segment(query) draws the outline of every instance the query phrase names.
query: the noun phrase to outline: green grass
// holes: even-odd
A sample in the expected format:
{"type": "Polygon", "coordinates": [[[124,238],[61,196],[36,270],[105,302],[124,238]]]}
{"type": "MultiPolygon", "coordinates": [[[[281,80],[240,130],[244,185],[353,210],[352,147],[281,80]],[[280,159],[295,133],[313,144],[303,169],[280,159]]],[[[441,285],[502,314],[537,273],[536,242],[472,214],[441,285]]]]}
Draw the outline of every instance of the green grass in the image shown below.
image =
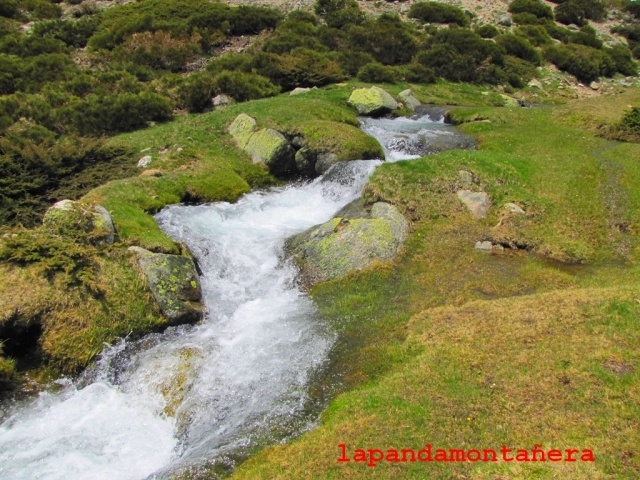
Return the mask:
{"type": "Polygon", "coordinates": [[[232,478],[288,478],[527,479],[531,478],[636,479],[640,471],[637,455],[640,439],[635,433],[640,393],[638,338],[638,250],[640,145],[614,143],[594,136],[596,117],[588,124],[566,120],[568,115],[583,119],[596,104],[603,112],[625,100],[618,97],[585,103],[576,102],[554,109],[463,108],[452,113],[465,132],[475,135],[481,145],[478,151],[452,152],[380,166],[365,189],[365,202],[388,201],[397,205],[412,222],[412,234],[399,258],[315,288],[312,293],[326,320],[341,334],[331,364],[342,376],[342,393],[330,405],[319,427],[284,446],[269,447],[240,467],[232,478]],[[590,448],[595,452],[596,463],[438,463],[381,463],[374,469],[358,463],[337,463],[341,442],[350,448],[422,448],[426,442],[442,448],[530,448],[541,443],[545,449],[590,448]],[[487,219],[473,220],[454,193],[462,186],[458,171],[471,171],[479,181],[474,189],[487,191],[494,203],[487,219]],[[512,243],[528,248],[495,255],[476,252],[473,245],[479,240],[512,243]],[[509,215],[501,206],[512,201],[525,208],[526,216],[509,215]]]}

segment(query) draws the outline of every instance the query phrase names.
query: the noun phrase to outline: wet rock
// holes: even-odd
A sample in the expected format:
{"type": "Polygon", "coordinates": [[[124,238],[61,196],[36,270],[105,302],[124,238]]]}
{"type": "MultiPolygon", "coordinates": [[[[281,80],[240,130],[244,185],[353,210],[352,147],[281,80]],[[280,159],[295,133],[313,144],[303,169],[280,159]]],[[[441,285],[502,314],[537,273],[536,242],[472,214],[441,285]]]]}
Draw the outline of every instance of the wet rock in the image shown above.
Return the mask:
{"type": "Polygon", "coordinates": [[[110,213],[103,207],[67,200],[61,200],[48,209],[43,218],[43,225],[53,234],[60,235],[86,241],[98,246],[104,246],[113,244],[115,240],[115,228],[110,213]]]}
{"type": "Polygon", "coordinates": [[[482,219],[486,217],[491,204],[488,194],[484,192],[474,192],[467,190],[458,190],[457,195],[461,202],[465,204],[465,205],[473,216],[478,219],[482,219]]]}
{"type": "Polygon", "coordinates": [[[144,168],[148,167],[151,163],[152,162],[152,158],[150,155],[146,155],[146,156],[141,157],[138,162],[137,165],[139,168],[144,168]]]}
{"type": "Polygon", "coordinates": [[[139,247],[132,247],[128,248],[138,256],[138,263],[147,280],[148,284],[161,311],[171,325],[196,322],[202,318],[204,308],[201,302],[201,288],[195,265],[192,259],[184,256],[154,253],[139,247]]]}
{"type": "Polygon", "coordinates": [[[317,159],[317,154],[311,149],[306,147],[302,147],[296,153],[294,158],[298,171],[302,174],[306,176],[314,176],[315,172],[315,167],[317,159]]]}
{"type": "Polygon", "coordinates": [[[320,175],[325,173],[328,169],[339,161],[338,157],[335,153],[329,152],[322,152],[317,154],[317,158],[315,168],[316,173],[320,175]]]}
{"type": "Polygon", "coordinates": [[[446,119],[447,114],[447,110],[442,107],[434,105],[427,105],[421,104],[415,108],[416,115],[412,116],[413,119],[418,119],[425,116],[430,120],[434,122],[440,122],[446,119]]]}
{"type": "Polygon", "coordinates": [[[407,89],[399,93],[397,97],[399,102],[403,103],[405,107],[414,110],[422,103],[414,97],[411,89],[407,89]]]}
{"type": "Polygon", "coordinates": [[[288,240],[286,246],[287,250],[301,270],[302,281],[309,287],[330,280],[339,278],[351,272],[365,268],[377,260],[389,260],[396,256],[408,236],[408,223],[402,214],[392,205],[380,202],[373,205],[369,214],[357,205],[351,204],[348,210],[343,211],[344,217],[337,217],[325,223],[312,228],[288,240]]]}
{"type": "Polygon", "coordinates": [[[506,203],[504,206],[505,210],[506,210],[513,213],[520,214],[525,214],[525,212],[521,207],[514,203],[506,203]]]}
{"type": "Polygon", "coordinates": [[[394,98],[386,91],[376,86],[367,89],[363,88],[354,90],[348,100],[348,104],[355,108],[359,114],[367,116],[380,116],[390,112],[398,108],[398,105],[394,98]]]}

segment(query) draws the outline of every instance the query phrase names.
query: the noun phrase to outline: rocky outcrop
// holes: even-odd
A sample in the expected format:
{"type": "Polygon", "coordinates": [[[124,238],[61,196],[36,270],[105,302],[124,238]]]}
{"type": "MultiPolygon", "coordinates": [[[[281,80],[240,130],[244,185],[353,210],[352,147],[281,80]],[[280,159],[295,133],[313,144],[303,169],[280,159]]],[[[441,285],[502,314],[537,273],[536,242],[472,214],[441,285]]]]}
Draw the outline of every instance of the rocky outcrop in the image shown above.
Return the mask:
{"type": "Polygon", "coordinates": [[[246,114],[242,113],[233,121],[228,130],[240,148],[250,155],[254,163],[264,163],[274,175],[283,176],[293,175],[297,170],[296,165],[294,160],[295,152],[285,137],[279,132],[273,129],[258,129],[255,119],[246,114]]]}
{"type": "Polygon", "coordinates": [[[161,311],[171,325],[196,322],[202,318],[204,308],[201,302],[201,288],[194,261],[185,256],[154,253],[139,247],[130,247],[129,250],[137,254],[139,265],[146,277],[150,288],[161,311]]]}
{"type": "Polygon", "coordinates": [[[456,193],[458,197],[465,205],[473,216],[478,219],[482,219],[486,217],[491,204],[489,197],[486,192],[474,192],[467,190],[460,190],[456,193]]]}
{"type": "Polygon", "coordinates": [[[398,94],[397,97],[398,101],[404,104],[405,107],[414,110],[422,104],[418,99],[414,97],[411,89],[406,89],[398,94]]]}
{"type": "Polygon", "coordinates": [[[233,104],[234,102],[233,98],[228,95],[224,94],[220,94],[211,99],[213,106],[218,108],[227,106],[233,104]]]}
{"type": "Polygon", "coordinates": [[[74,238],[80,240],[85,240],[97,246],[104,246],[113,244],[115,240],[115,228],[110,214],[103,206],[96,206],[69,200],[61,200],[48,209],[43,218],[43,225],[53,234],[74,238]]]}
{"type": "Polygon", "coordinates": [[[367,116],[380,116],[390,112],[398,108],[396,100],[386,91],[376,86],[367,89],[363,88],[354,90],[348,100],[348,104],[355,108],[359,114],[367,116]]]}
{"type": "Polygon", "coordinates": [[[286,246],[287,251],[293,258],[295,263],[299,266],[303,283],[309,287],[326,281],[339,278],[351,272],[365,268],[377,260],[388,260],[396,257],[408,234],[408,223],[402,214],[392,205],[380,202],[373,205],[369,213],[361,205],[353,204],[346,207],[340,212],[341,216],[336,217],[325,223],[312,228],[288,240],[286,246]]]}

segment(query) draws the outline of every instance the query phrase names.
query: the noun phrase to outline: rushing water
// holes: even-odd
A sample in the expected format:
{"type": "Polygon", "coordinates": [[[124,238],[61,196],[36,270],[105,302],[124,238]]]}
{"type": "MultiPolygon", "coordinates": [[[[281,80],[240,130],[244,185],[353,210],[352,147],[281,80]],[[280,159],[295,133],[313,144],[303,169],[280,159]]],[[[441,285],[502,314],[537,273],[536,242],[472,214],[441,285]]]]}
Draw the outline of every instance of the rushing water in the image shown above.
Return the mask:
{"type": "MultiPolygon", "coordinates": [[[[40,394],[34,401],[9,406],[0,430],[0,479],[134,479],[155,478],[192,465],[215,461],[229,466],[258,446],[283,440],[315,425],[317,409],[307,391],[312,376],[324,365],[335,338],[320,319],[311,300],[296,286],[296,270],[283,257],[284,239],[331,218],[336,211],[359,196],[364,183],[380,161],[357,161],[336,165],[325,176],[314,181],[248,194],[235,204],[221,203],[198,206],[169,206],[156,216],[158,223],[171,237],[187,244],[197,259],[202,272],[203,293],[207,311],[205,320],[198,325],[173,328],[135,342],[123,341],[107,349],[98,361],[76,381],[60,380],[56,388],[40,394]]],[[[382,142],[390,159],[414,158],[413,147],[427,136],[449,135],[449,130],[440,123],[425,118],[417,120],[366,120],[363,128],[382,142]],[[400,134],[406,142],[393,142],[400,134]]]]}

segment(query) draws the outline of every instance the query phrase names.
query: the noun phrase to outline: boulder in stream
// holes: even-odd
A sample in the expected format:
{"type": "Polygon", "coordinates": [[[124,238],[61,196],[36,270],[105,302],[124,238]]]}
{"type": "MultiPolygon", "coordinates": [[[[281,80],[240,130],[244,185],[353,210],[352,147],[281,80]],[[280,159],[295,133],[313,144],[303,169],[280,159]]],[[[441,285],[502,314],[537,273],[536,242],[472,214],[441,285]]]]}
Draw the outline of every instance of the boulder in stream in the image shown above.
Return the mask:
{"type": "Polygon", "coordinates": [[[386,203],[378,202],[372,206],[371,211],[367,212],[361,205],[353,205],[343,208],[343,216],[338,216],[289,239],[286,244],[286,249],[300,268],[302,280],[305,285],[312,286],[330,280],[339,278],[351,272],[363,269],[377,260],[390,260],[397,255],[408,235],[408,222],[396,207],[386,203]]]}
{"type": "Polygon", "coordinates": [[[128,249],[138,255],[138,264],[146,277],[150,288],[163,314],[167,319],[170,325],[176,325],[196,322],[202,318],[204,308],[201,302],[202,292],[197,272],[193,260],[185,256],[154,253],[139,247],[131,247],[128,249]]]}
{"type": "Polygon", "coordinates": [[[397,94],[398,101],[402,102],[407,109],[415,110],[421,103],[413,94],[412,89],[407,89],[397,94]]]}
{"type": "Polygon", "coordinates": [[[359,114],[367,116],[380,116],[390,112],[398,108],[397,101],[387,92],[378,86],[374,86],[368,89],[362,88],[354,90],[348,100],[349,105],[353,106],[357,110],[359,114]]]}

